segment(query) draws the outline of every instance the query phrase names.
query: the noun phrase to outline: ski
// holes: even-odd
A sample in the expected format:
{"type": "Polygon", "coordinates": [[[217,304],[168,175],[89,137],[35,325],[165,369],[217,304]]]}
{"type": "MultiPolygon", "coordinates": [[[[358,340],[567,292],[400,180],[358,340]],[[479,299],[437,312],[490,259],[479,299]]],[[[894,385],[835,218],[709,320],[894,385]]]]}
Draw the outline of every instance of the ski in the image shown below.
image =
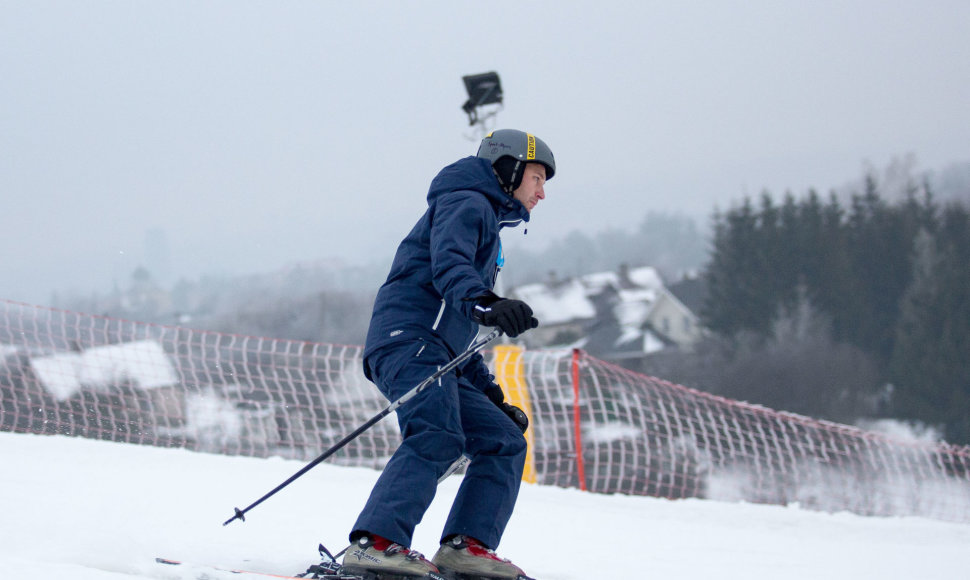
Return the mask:
{"type": "Polygon", "coordinates": [[[311,566],[306,573],[295,575],[285,575],[241,569],[214,566],[192,563],[160,557],[156,557],[155,561],[159,564],[184,568],[187,573],[194,574],[195,580],[220,580],[224,579],[243,580],[250,578],[255,579],[298,580],[314,579],[319,580],[362,580],[359,576],[354,575],[342,574],[335,570],[325,571],[323,567],[311,566]],[[314,569],[319,568],[319,573],[314,569]]]}
{"type": "MultiPolygon", "coordinates": [[[[475,574],[456,573],[442,569],[441,572],[443,577],[449,580],[502,580],[504,579],[492,576],[486,576],[475,574]]],[[[518,575],[514,580],[536,580],[534,578],[522,575],[518,575]]]]}
{"type": "Polygon", "coordinates": [[[341,571],[341,566],[334,562],[326,562],[316,565],[311,565],[306,572],[294,575],[285,575],[241,569],[222,567],[192,563],[160,557],[156,557],[155,561],[161,565],[181,567],[196,580],[262,580],[266,579],[285,580],[449,580],[445,577],[430,572],[427,576],[421,577],[368,573],[361,575],[341,571]]]}
{"type": "MultiPolygon", "coordinates": [[[[367,572],[360,574],[345,570],[337,559],[345,552],[340,552],[335,556],[321,544],[318,548],[322,562],[309,566],[305,572],[293,575],[284,575],[255,571],[189,563],[178,560],[156,557],[154,561],[163,565],[184,567],[187,574],[194,574],[195,580],[266,580],[270,579],[281,580],[498,580],[494,578],[456,573],[449,573],[443,570],[441,574],[431,572],[421,577],[392,574],[367,572]]],[[[526,576],[520,576],[515,580],[535,580],[526,576]]]]}

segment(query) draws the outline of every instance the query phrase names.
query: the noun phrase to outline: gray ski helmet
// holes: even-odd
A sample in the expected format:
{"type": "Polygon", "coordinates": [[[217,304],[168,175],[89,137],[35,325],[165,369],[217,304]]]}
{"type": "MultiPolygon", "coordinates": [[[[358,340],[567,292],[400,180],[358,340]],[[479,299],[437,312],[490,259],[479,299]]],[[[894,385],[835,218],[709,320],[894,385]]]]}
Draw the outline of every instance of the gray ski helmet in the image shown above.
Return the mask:
{"type": "Polygon", "coordinates": [[[499,175],[507,192],[511,193],[521,183],[522,163],[536,162],[545,166],[547,181],[554,176],[556,169],[555,160],[553,154],[547,145],[540,139],[523,131],[511,129],[504,129],[491,132],[482,141],[476,157],[487,159],[499,175]],[[514,167],[509,167],[505,162],[499,163],[502,159],[515,160],[514,167]],[[511,175],[505,174],[511,169],[511,175]]]}

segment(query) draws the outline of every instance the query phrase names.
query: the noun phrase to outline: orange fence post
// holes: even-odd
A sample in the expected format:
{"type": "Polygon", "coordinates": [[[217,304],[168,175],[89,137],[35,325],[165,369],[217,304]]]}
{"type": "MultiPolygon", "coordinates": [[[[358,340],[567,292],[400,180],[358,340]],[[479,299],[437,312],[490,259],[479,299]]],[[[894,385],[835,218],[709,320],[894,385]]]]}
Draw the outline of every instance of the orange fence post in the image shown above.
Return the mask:
{"type": "Polygon", "coordinates": [[[576,452],[577,470],[579,482],[579,488],[585,492],[587,489],[584,463],[583,458],[581,428],[580,395],[580,376],[579,367],[580,349],[573,349],[572,362],[573,404],[574,439],[576,452]]]}

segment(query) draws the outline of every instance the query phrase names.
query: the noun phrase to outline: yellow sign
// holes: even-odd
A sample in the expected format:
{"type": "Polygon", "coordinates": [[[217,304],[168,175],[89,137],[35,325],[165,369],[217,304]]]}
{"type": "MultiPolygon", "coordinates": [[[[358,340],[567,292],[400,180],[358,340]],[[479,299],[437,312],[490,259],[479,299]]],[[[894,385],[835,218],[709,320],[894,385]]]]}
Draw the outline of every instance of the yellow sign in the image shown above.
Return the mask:
{"type": "MultiPolygon", "coordinates": [[[[537,479],[535,467],[533,414],[528,387],[524,374],[524,370],[522,358],[522,348],[514,345],[499,345],[494,347],[496,380],[502,386],[507,402],[523,410],[529,419],[530,426],[525,435],[528,446],[525,467],[522,480],[528,483],[536,483],[537,479]]],[[[534,139],[530,134],[530,146],[534,144],[534,139]]]]}

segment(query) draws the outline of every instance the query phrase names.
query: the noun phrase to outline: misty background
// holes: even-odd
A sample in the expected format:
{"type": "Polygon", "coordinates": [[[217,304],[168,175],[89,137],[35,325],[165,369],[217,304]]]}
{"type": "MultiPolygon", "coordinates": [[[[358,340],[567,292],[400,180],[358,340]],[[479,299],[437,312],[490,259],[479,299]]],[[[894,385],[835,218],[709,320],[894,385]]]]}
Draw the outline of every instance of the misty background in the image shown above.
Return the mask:
{"type": "Polygon", "coordinates": [[[58,297],[104,293],[128,284],[140,266],[165,287],[185,280],[299,270],[302,263],[357,269],[364,285],[380,281],[397,243],[423,211],[428,183],[441,167],[476,150],[477,137],[460,108],[466,97],[461,76],[493,70],[501,75],[506,98],[496,126],[526,129],[542,137],[555,152],[559,169],[527,230],[506,234],[509,283],[516,283],[515,256],[540,255],[570,236],[636,231],[650,216],[691,220],[702,239],[713,211],[759,193],[838,188],[872,168],[880,172],[903,164],[911,174],[929,173],[941,184],[966,182],[970,157],[970,41],[970,5],[964,2],[590,2],[390,3],[178,1],[166,3],[2,1],[0,25],[0,167],[1,297],[46,305],[58,297]]]}

